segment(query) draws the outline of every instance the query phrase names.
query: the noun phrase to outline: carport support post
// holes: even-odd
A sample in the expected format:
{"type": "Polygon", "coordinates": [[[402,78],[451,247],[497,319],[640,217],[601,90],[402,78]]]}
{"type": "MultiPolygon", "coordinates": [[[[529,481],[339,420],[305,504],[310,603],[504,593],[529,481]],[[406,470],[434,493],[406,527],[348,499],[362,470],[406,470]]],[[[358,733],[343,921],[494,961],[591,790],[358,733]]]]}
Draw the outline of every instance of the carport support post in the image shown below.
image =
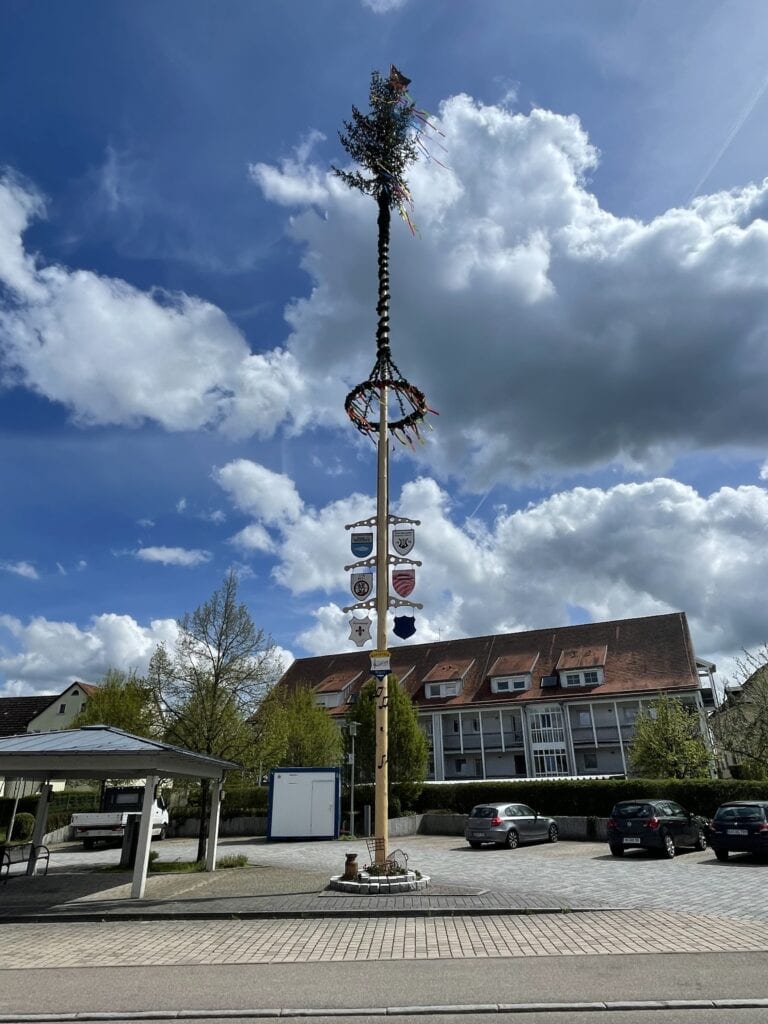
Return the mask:
{"type": "Polygon", "coordinates": [[[211,802],[208,833],[208,843],[206,861],[206,871],[210,872],[215,871],[217,850],[222,790],[222,780],[215,780],[212,784],[210,795],[211,802]]]}
{"type": "Polygon", "coordinates": [[[28,876],[34,875],[36,870],[36,860],[35,851],[42,842],[46,829],[49,803],[53,787],[48,783],[41,785],[36,811],[35,822],[31,841],[33,846],[32,854],[28,862],[26,872],[28,876]]]}
{"type": "Polygon", "coordinates": [[[152,826],[152,818],[155,796],[155,791],[158,780],[157,776],[147,776],[145,784],[138,841],[132,882],[131,899],[141,899],[144,895],[149,857],[152,826]]]}

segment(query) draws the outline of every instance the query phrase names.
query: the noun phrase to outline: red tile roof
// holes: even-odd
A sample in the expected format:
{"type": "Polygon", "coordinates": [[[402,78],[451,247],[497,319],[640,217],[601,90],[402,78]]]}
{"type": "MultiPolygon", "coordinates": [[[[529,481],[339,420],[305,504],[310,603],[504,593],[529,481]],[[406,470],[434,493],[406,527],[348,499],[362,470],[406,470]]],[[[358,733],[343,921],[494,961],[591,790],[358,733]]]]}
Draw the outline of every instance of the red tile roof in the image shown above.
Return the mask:
{"type": "Polygon", "coordinates": [[[605,666],[607,654],[607,645],[593,647],[580,647],[563,650],[555,667],[555,671],[586,669],[605,666]]]}
{"type": "Polygon", "coordinates": [[[474,659],[467,659],[459,661],[452,661],[450,660],[442,661],[432,667],[422,679],[423,682],[440,682],[458,680],[463,679],[473,663],[474,659]]]}
{"type": "Polygon", "coordinates": [[[528,652],[503,656],[497,658],[491,667],[488,674],[491,678],[511,675],[532,674],[541,653],[537,651],[533,653],[528,652]]]}
{"type": "MultiPolygon", "coordinates": [[[[403,680],[408,693],[422,710],[480,704],[561,700],[583,700],[588,691],[591,700],[609,696],[699,689],[699,681],[686,616],[679,612],[647,617],[601,622],[430,643],[392,647],[392,674],[403,680]],[[567,689],[558,686],[541,689],[541,678],[554,675],[563,652],[584,649],[599,653],[604,649],[604,683],[587,691],[575,686],[567,689]],[[532,685],[529,690],[497,694],[491,692],[490,675],[499,673],[498,664],[528,664],[532,666],[532,685]],[[458,677],[445,675],[446,666],[468,666],[460,694],[450,698],[426,698],[424,680],[435,681],[434,671],[441,680],[458,677]]],[[[294,660],[279,684],[291,689],[304,685],[316,688],[333,673],[361,673],[351,689],[356,694],[369,678],[370,658],[369,651],[355,651],[294,660]]],[[[345,706],[334,710],[339,716],[346,713],[345,706]]]]}

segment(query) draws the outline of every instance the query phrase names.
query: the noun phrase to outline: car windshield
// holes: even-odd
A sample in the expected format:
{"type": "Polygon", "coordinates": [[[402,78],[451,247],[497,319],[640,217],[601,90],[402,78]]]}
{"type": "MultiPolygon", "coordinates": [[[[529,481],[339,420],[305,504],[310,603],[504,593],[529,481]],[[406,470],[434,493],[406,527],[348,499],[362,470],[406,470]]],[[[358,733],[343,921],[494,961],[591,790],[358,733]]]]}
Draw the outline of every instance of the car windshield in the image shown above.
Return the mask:
{"type": "Polygon", "coordinates": [[[716,820],[765,820],[765,813],[763,808],[758,805],[750,805],[748,806],[726,806],[718,809],[715,816],[716,820]]]}
{"type": "Polygon", "coordinates": [[[626,803],[617,805],[612,812],[612,817],[617,818],[649,818],[653,816],[653,808],[649,803],[626,803]]]}
{"type": "Polygon", "coordinates": [[[470,817],[475,818],[491,818],[497,816],[498,812],[497,808],[494,806],[484,805],[480,805],[473,808],[470,813],[470,817]]]}

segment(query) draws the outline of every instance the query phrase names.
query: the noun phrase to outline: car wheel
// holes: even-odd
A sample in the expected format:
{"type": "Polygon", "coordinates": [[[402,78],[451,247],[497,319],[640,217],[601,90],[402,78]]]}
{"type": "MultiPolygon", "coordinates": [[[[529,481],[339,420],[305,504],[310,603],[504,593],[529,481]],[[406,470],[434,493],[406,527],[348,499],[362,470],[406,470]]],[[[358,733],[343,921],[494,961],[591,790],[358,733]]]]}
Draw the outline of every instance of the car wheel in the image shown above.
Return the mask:
{"type": "Polygon", "coordinates": [[[662,851],[662,856],[668,859],[671,859],[675,857],[676,851],[674,840],[671,834],[665,833],[662,838],[663,844],[662,851]]]}
{"type": "Polygon", "coordinates": [[[714,852],[716,857],[718,861],[724,862],[728,860],[729,856],[729,850],[725,849],[716,849],[714,852]]]}
{"type": "Polygon", "coordinates": [[[558,827],[555,823],[549,826],[548,835],[548,841],[551,843],[556,843],[559,838],[559,834],[558,827]]]}
{"type": "Polygon", "coordinates": [[[475,849],[479,849],[482,845],[481,842],[474,840],[469,840],[468,842],[471,848],[475,849]]]}
{"type": "Polygon", "coordinates": [[[167,830],[166,826],[162,826],[159,834],[157,837],[157,841],[162,841],[166,839],[167,834],[167,830]]]}
{"type": "Polygon", "coordinates": [[[700,828],[694,846],[695,849],[699,851],[703,851],[707,849],[707,838],[705,832],[700,828]]]}
{"type": "Polygon", "coordinates": [[[615,857],[622,857],[625,851],[622,846],[614,845],[610,845],[610,853],[615,857]]]}
{"type": "Polygon", "coordinates": [[[91,838],[83,839],[83,849],[90,852],[94,847],[95,840],[91,838]]]}
{"type": "Polygon", "coordinates": [[[514,849],[518,847],[519,843],[519,838],[518,834],[514,829],[510,829],[506,835],[505,844],[508,849],[514,849]]]}

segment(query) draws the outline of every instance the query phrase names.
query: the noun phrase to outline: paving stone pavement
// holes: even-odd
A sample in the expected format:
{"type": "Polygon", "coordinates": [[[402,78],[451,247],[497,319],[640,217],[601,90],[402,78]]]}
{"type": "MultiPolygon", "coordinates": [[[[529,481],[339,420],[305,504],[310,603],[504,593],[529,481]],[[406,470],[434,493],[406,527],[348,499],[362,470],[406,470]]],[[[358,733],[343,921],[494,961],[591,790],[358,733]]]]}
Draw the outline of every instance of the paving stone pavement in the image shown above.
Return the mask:
{"type": "Polygon", "coordinates": [[[194,921],[118,921],[35,924],[5,924],[0,932],[0,969],[151,966],[178,966],[202,964],[264,964],[384,960],[451,959],[659,953],[768,951],[768,925],[756,923],[746,930],[740,922],[716,917],[660,911],[621,911],[563,915],[452,917],[325,919],[194,921]]]}

